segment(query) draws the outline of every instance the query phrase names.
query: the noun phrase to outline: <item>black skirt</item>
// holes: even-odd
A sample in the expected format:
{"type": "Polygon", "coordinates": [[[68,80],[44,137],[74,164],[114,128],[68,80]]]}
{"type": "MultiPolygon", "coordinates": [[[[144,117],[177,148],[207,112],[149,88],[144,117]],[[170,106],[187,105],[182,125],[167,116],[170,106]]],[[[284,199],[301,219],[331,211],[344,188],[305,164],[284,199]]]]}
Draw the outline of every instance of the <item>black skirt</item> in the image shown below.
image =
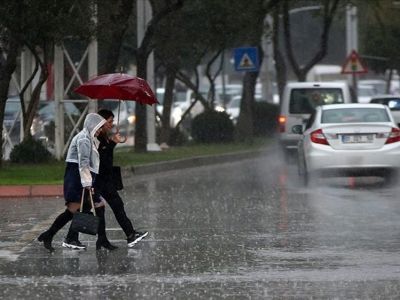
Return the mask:
{"type": "MultiPolygon", "coordinates": [[[[79,170],[79,165],[76,163],[67,162],[64,177],[63,193],[64,193],[65,204],[72,203],[70,202],[80,203],[82,194],[83,187],[81,183],[80,175],[79,170]]],[[[101,202],[99,195],[95,190],[93,197],[93,202],[101,202]]],[[[95,180],[95,173],[91,172],[92,179],[95,180]]],[[[85,202],[88,196],[88,193],[85,193],[85,202]]],[[[92,182],[92,186],[94,186],[94,182],[92,182]]]]}

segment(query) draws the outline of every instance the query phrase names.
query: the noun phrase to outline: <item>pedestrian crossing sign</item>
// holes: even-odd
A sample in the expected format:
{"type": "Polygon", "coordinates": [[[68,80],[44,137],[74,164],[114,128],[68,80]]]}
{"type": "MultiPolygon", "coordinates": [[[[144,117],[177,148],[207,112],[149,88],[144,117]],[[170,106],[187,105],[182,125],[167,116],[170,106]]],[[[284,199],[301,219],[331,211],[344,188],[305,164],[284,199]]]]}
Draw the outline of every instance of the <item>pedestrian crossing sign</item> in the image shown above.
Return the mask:
{"type": "Polygon", "coordinates": [[[235,48],[234,51],[234,59],[235,69],[236,71],[240,71],[257,72],[259,69],[259,64],[258,51],[257,47],[243,47],[239,48],[235,48]]]}
{"type": "Polygon", "coordinates": [[[367,68],[363,65],[358,54],[355,50],[352,50],[352,51],[348,57],[347,57],[345,62],[343,66],[342,67],[342,74],[363,74],[368,72],[367,68]]]}

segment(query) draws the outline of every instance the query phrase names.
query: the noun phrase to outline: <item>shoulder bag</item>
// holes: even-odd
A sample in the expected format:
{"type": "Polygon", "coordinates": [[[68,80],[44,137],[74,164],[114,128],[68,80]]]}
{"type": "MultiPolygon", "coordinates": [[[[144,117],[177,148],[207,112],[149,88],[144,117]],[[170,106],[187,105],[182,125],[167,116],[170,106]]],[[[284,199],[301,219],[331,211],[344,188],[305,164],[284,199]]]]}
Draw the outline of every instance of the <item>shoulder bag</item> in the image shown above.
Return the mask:
{"type": "Polygon", "coordinates": [[[99,222],[99,218],[96,215],[96,214],[91,191],[89,191],[89,195],[91,204],[91,209],[93,209],[93,214],[89,212],[90,213],[84,213],[83,210],[83,205],[85,193],[85,187],[82,192],[80,211],[75,213],[74,213],[71,225],[71,229],[75,231],[83,233],[92,235],[96,235],[98,231],[99,222]]]}

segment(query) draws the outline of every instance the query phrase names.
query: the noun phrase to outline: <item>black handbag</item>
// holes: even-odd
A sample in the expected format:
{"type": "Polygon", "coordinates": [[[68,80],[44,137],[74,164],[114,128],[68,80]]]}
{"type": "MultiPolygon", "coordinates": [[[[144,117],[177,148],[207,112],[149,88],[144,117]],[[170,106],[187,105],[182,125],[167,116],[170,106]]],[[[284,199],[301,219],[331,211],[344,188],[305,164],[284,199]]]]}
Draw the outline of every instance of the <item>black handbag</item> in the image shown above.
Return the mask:
{"type": "Polygon", "coordinates": [[[124,188],[122,178],[121,172],[121,168],[118,166],[113,166],[112,171],[112,179],[115,187],[118,191],[123,189],[124,188]]]}
{"type": "Polygon", "coordinates": [[[83,206],[85,191],[85,189],[83,189],[82,194],[80,210],[79,212],[74,213],[72,220],[71,226],[71,230],[83,233],[92,235],[96,235],[98,231],[99,223],[99,219],[96,215],[95,209],[94,205],[91,191],[89,191],[90,200],[91,204],[91,208],[93,209],[93,214],[89,212],[90,213],[84,213],[83,210],[83,206]]]}

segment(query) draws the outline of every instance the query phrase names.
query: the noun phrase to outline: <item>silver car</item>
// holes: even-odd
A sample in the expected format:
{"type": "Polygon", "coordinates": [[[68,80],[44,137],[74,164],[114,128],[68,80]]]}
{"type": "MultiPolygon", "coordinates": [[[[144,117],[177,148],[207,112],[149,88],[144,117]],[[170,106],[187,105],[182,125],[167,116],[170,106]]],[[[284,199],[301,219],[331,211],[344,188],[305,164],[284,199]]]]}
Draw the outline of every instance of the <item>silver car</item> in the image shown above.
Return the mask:
{"type": "Polygon", "coordinates": [[[388,106],[379,104],[333,104],[317,107],[305,126],[304,131],[301,125],[297,125],[292,128],[294,133],[303,134],[298,144],[298,166],[299,174],[307,185],[310,175],[357,176],[381,176],[389,180],[395,178],[400,166],[400,129],[394,121],[388,106]]]}

